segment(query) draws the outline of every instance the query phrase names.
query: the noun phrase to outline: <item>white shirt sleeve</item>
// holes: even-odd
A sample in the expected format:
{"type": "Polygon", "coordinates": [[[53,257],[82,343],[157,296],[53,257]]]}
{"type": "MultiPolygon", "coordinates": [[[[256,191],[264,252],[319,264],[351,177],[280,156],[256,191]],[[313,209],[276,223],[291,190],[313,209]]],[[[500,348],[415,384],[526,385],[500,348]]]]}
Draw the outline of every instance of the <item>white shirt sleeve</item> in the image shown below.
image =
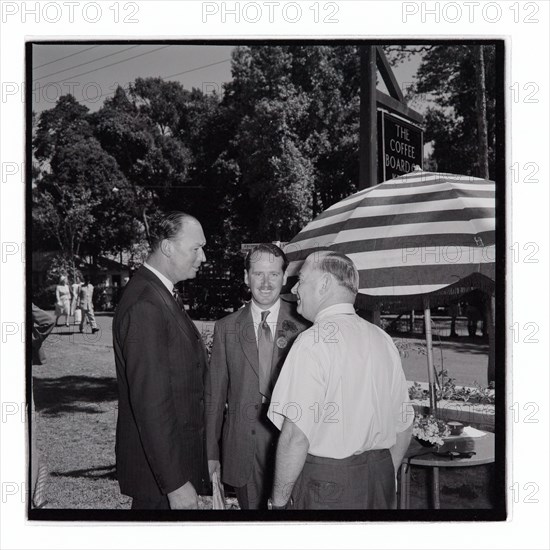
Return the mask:
{"type": "Polygon", "coordinates": [[[285,418],[295,423],[310,441],[319,424],[319,410],[323,410],[326,393],[326,386],[328,362],[328,357],[324,358],[322,352],[322,346],[317,345],[311,346],[309,341],[312,339],[305,331],[295,342],[286,359],[273,393],[269,411],[269,417],[276,426],[281,429],[285,418]]]}

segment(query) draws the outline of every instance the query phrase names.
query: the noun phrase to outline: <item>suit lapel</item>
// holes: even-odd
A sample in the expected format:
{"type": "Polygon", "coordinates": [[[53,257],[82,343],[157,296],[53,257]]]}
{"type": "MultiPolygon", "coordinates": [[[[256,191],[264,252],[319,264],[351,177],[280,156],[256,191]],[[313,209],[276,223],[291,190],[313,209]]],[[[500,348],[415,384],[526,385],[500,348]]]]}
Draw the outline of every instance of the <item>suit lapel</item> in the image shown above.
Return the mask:
{"type": "Polygon", "coordinates": [[[174,318],[181,329],[189,338],[203,341],[198,330],[186,312],[182,311],[180,307],[173,296],[155,274],[145,267],[140,268],[140,274],[144,276],[154,287],[159,297],[164,303],[174,318]]]}
{"type": "Polygon", "coordinates": [[[250,307],[251,307],[249,302],[242,310],[236,321],[236,329],[243,352],[257,376],[259,377],[259,371],[258,350],[255,336],[255,332],[250,307]]]}
{"type": "Polygon", "coordinates": [[[281,357],[287,350],[287,346],[290,345],[283,328],[283,323],[288,320],[292,320],[290,309],[287,303],[281,299],[281,303],[277,323],[276,332],[274,336],[274,342],[272,360],[272,371],[279,364],[281,357]],[[280,337],[284,337],[284,342],[280,340],[280,347],[277,343],[280,337]]]}
{"type": "Polygon", "coordinates": [[[281,300],[280,308],[275,332],[273,336],[273,342],[272,365],[272,370],[278,362],[281,351],[281,348],[277,345],[277,341],[282,331],[282,326],[283,322],[286,318],[286,311],[281,300]]]}

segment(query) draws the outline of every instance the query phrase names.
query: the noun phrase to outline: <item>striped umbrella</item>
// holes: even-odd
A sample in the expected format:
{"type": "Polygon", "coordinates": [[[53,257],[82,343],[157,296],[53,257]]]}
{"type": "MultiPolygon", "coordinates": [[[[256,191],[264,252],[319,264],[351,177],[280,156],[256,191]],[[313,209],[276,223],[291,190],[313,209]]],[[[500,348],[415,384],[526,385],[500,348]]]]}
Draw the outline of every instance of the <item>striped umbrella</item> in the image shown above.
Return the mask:
{"type": "Polygon", "coordinates": [[[495,275],[495,185],[493,181],[465,176],[418,170],[358,192],[330,207],[306,226],[285,248],[289,261],[289,277],[297,276],[304,259],[312,252],[325,249],[339,251],[349,256],[358,267],[360,279],[357,306],[375,308],[392,303],[413,308],[424,308],[431,392],[436,396],[431,346],[430,306],[449,301],[449,295],[457,296],[473,288],[481,288],[489,292],[493,292],[495,275]]]}

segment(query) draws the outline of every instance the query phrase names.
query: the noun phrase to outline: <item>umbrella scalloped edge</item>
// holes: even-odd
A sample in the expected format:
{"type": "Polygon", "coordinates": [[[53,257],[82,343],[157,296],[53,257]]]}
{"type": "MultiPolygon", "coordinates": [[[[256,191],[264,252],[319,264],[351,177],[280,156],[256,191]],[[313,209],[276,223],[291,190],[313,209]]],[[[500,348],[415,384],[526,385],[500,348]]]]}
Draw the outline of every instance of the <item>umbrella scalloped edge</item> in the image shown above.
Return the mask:
{"type": "Polygon", "coordinates": [[[493,295],[495,291],[495,283],[491,278],[479,273],[473,273],[459,281],[432,293],[423,294],[392,296],[374,296],[361,293],[357,295],[355,306],[359,309],[379,309],[383,307],[393,306],[394,308],[411,309],[421,309],[428,305],[431,307],[436,307],[440,305],[446,305],[458,299],[463,295],[476,289],[480,290],[489,295],[493,295]]]}

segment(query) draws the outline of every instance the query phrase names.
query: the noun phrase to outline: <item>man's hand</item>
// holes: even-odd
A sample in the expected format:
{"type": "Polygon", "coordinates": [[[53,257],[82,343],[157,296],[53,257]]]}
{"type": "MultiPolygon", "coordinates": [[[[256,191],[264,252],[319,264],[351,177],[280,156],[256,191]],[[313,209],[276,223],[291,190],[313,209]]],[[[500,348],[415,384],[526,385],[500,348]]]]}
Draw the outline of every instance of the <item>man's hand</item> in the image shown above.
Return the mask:
{"type": "Polygon", "coordinates": [[[208,467],[210,480],[212,481],[213,474],[216,470],[218,474],[221,478],[221,468],[220,461],[218,460],[208,460],[208,467]]]}
{"type": "Polygon", "coordinates": [[[188,482],[178,489],[168,494],[168,497],[171,509],[198,509],[198,496],[191,482],[188,482]]]}

